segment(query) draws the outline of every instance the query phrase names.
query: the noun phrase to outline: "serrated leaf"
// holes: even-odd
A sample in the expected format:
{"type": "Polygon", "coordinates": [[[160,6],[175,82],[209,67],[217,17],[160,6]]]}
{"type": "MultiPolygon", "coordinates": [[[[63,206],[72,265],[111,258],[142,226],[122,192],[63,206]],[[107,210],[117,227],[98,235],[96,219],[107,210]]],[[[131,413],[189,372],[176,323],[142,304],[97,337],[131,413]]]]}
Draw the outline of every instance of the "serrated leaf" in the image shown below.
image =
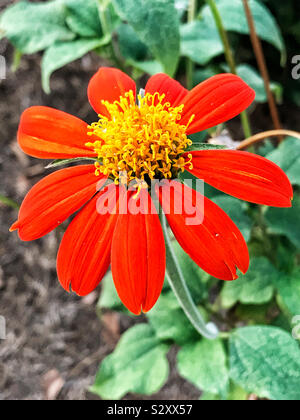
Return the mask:
{"type": "Polygon", "coordinates": [[[226,354],[221,340],[209,340],[203,339],[194,343],[188,344],[183,347],[178,354],[177,361],[178,370],[181,376],[182,376],[203,391],[216,395],[220,395],[225,397],[228,391],[229,381],[229,377],[226,354]]]}
{"type": "Polygon", "coordinates": [[[73,32],[77,34],[81,37],[89,37],[91,38],[102,37],[102,33],[100,21],[99,17],[98,12],[97,0],[63,0],[67,8],[67,14],[66,21],[68,25],[73,32]]]}
{"type": "Polygon", "coordinates": [[[147,317],[157,336],[162,341],[171,340],[180,345],[197,338],[198,334],[184,313],[179,304],[173,292],[171,291],[163,295],[161,295],[156,305],[151,311],[147,313],[147,317]]]}
{"type": "MultiPolygon", "coordinates": [[[[282,35],[279,27],[271,13],[267,7],[256,0],[249,0],[249,3],[255,23],[257,35],[263,40],[267,41],[277,48],[281,53],[284,61],[286,58],[286,51],[282,35]]],[[[222,19],[225,29],[243,34],[249,34],[249,28],[243,4],[243,2],[239,0],[216,0],[217,7],[222,17],[222,19]]],[[[212,22],[214,22],[210,7],[207,5],[201,10],[201,16],[205,25],[212,28],[212,22]]]]}
{"type": "Polygon", "coordinates": [[[154,332],[150,325],[146,324],[140,324],[133,327],[124,333],[114,352],[105,358],[101,364],[95,383],[90,390],[104,399],[119,399],[131,392],[144,395],[151,395],[158,391],[165,383],[168,377],[169,367],[166,355],[169,349],[167,345],[161,344],[155,336],[154,332]]]}
{"type": "Polygon", "coordinates": [[[110,37],[103,37],[105,38],[99,39],[82,38],[74,41],[68,42],[60,42],[56,43],[47,49],[43,57],[42,64],[42,80],[43,88],[46,93],[50,93],[50,78],[52,73],[62,67],[69,63],[74,61],[80,58],[89,52],[101,46],[105,45],[110,42],[110,37]]]}
{"type": "Polygon", "coordinates": [[[17,49],[24,54],[32,54],[47,48],[54,43],[58,41],[68,41],[75,38],[75,34],[67,27],[65,22],[66,16],[66,6],[59,0],[55,0],[45,3],[39,3],[35,4],[25,1],[21,1],[5,10],[0,18],[0,33],[3,32],[3,35],[8,38],[17,49]]]}
{"type": "Polygon", "coordinates": [[[165,72],[173,76],[178,64],[180,48],[179,23],[178,13],[174,5],[174,0],[154,0],[150,1],[138,0],[113,0],[113,3],[119,16],[130,24],[139,38],[149,49],[157,61],[163,64],[165,72]]]}
{"type": "Polygon", "coordinates": [[[299,139],[288,137],[279,145],[279,147],[267,155],[267,159],[271,160],[282,168],[289,178],[292,184],[300,186],[300,143],[299,139]]]}
{"type": "Polygon", "coordinates": [[[258,257],[256,258],[252,258],[250,268],[246,275],[243,275],[238,279],[233,282],[229,282],[224,284],[221,294],[222,306],[227,309],[232,307],[238,302],[245,304],[253,304],[260,305],[268,302],[272,299],[274,291],[274,280],[282,275],[272,265],[269,260],[263,257],[258,257]]]}
{"type": "Polygon", "coordinates": [[[253,223],[249,216],[247,214],[248,205],[245,203],[235,198],[225,195],[218,195],[213,197],[213,201],[225,211],[239,228],[244,238],[247,242],[250,240],[252,227],[253,223]]]}
{"type": "Polygon", "coordinates": [[[300,400],[300,350],[297,341],[293,339],[291,335],[278,328],[263,326],[257,326],[238,329],[230,336],[230,375],[232,379],[250,393],[254,393],[261,398],[267,398],[273,400],[300,400]]]}
{"type": "Polygon", "coordinates": [[[295,245],[297,249],[300,249],[300,197],[296,194],[292,203],[292,208],[268,208],[265,214],[265,218],[268,228],[268,232],[274,234],[287,236],[291,242],[295,245]]]}
{"type": "Polygon", "coordinates": [[[83,161],[89,161],[93,162],[97,160],[96,159],[84,157],[77,157],[79,158],[63,159],[58,159],[53,161],[49,164],[46,167],[46,169],[54,168],[67,165],[78,162],[83,161]]]}

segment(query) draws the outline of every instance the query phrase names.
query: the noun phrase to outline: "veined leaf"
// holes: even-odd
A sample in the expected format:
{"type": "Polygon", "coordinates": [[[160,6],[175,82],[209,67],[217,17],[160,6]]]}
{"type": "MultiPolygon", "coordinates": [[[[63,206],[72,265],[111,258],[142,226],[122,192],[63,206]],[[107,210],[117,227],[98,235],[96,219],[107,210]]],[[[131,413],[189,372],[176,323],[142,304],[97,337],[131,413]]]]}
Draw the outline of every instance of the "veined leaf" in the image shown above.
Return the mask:
{"type": "Polygon", "coordinates": [[[178,64],[180,48],[179,23],[179,16],[174,4],[174,0],[154,0],[150,1],[138,0],[113,0],[113,3],[119,16],[130,24],[139,38],[149,49],[157,61],[163,64],[165,72],[173,76],[178,64]]]}
{"type": "Polygon", "coordinates": [[[268,231],[273,234],[282,235],[288,237],[291,242],[300,250],[300,199],[299,195],[296,195],[292,203],[292,208],[268,208],[265,214],[265,219],[268,227],[268,231]]]}
{"type": "Polygon", "coordinates": [[[60,0],[56,0],[45,3],[30,3],[26,1],[21,1],[6,9],[0,17],[0,34],[8,38],[17,49],[24,54],[32,54],[47,48],[54,43],[58,41],[69,41],[75,38],[75,34],[67,27],[65,21],[67,14],[65,6],[60,0]]]}
{"type": "Polygon", "coordinates": [[[221,395],[223,398],[227,396],[229,384],[229,376],[226,353],[221,340],[209,340],[203,339],[200,341],[186,345],[179,351],[177,359],[179,374],[195,385],[200,389],[215,395],[221,395]]]}
{"type": "Polygon", "coordinates": [[[181,308],[173,292],[169,291],[167,294],[161,295],[156,305],[151,311],[147,313],[147,317],[157,336],[161,341],[168,340],[172,340],[179,344],[184,344],[193,339],[197,339],[198,335],[196,331],[181,308]]]}
{"type": "Polygon", "coordinates": [[[66,21],[68,25],[73,32],[77,34],[81,37],[89,37],[91,38],[102,37],[102,33],[100,21],[98,13],[98,9],[97,0],[63,0],[67,8],[67,14],[66,21]]]}
{"type": "Polygon", "coordinates": [[[76,40],[68,42],[58,42],[53,45],[47,49],[43,57],[42,64],[42,76],[43,88],[46,93],[50,93],[50,78],[52,73],[56,70],[73,61],[80,58],[89,52],[101,46],[105,45],[110,42],[110,37],[106,37],[97,39],[83,38],[76,40]]]}
{"type": "Polygon", "coordinates": [[[251,259],[251,265],[249,271],[238,279],[233,282],[225,283],[221,294],[222,304],[224,308],[230,308],[238,302],[245,304],[263,304],[268,302],[272,299],[274,291],[274,280],[282,275],[278,272],[266,258],[260,257],[251,259]]]}
{"type": "Polygon", "coordinates": [[[292,316],[300,315],[300,269],[299,267],[294,270],[294,272],[288,275],[280,277],[275,279],[274,284],[278,291],[283,303],[288,310],[292,316]]]}
{"type": "Polygon", "coordinates": [[[250,393],[254,393],[261,398],[267,398],[273,400],[300,400],[300,350],[297,341],[293,339],[291,334],[285,332],[279,328],[263,326],[255,326],[238,329],[230,336],[230,375],[233,380],[243,388],[250,393]]]}
{"type": "Polygon", "coordinates": [[[145,395],[151,395],[158,391],[165,383],[168,377],[169,369],[168,362],[166,356],[169,349],[167,345],[160,343],[150,325],[146,324],[140,324],[133,327],[124,333],[119,343],[113,353],[106,357],[101,364],[95,383],[90,391],[105,399],[120,399],[128,393],[132,392],[145,395]]]}
{"type": "Polygon", "coordinates": [[[282,168],[289,178],[292,184],[300,186],[300,143],[299,139],[288,137],[279,145],[279,147],[267,155],[267,159],[271,160],[282,168]]]}
{"type": "MultiPolygon", "coordinates": [[[[258,36],[262,39],[270,43],[274,46],[281,52],[283,60],[284,62],[286,59],[286,50],[280,29],[274,18],[268,8],[260,2],[256,0],[249,0],[249,5],[251,9],[255,23],[258,36]]],[[[225,29],[242,34],[249,34],[249,28],[242,0],[216,0],[217,6],[222,18],[225,29]]],[[[214,20],[210,8],[207,4],[201,11],[201,16],[205,25],[211,27],[214,20]]]]}

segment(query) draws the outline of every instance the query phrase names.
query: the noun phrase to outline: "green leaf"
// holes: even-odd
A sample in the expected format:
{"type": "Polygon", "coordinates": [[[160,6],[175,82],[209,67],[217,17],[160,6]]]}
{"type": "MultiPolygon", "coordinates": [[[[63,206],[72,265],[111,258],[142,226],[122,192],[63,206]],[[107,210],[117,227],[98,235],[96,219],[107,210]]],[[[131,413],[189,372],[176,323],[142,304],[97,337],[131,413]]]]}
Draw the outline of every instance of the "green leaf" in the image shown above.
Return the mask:
{"type": "Polygon", "coordinates": [[[101,282],[101,292],[99,300],[97,305],[97,309],[110,309],[121,310],[126,307],[124,307],[117,293],[113,280],[111,271],[109,271],[101,282]]]}
{"type": "Polygon", "coordinates": [[[154,75],[158,73],[162,73],[164,71],[162,66],[159,62],[151,60],[145,61],[137,61],[129,59],[127,62],[130,65],[141,71],[150,75],[154,75]]]}
{"type": "Polygon", "coordinates": [[[25,54],[32,54],[49,47],[57,41],[68,41],[74,39],[75,35],[69,29],[65,24],[66,14],[66,9],[64,4],[60,0],[50,1],[51,2],[34,4],[26,1],[22,1],[6,9],[0,18],[0,33],[7,37],[18,50],[25,54]]]}
{"type": "Polygon", "coordinates": [[[178,12],[179,16],[182,17],[187,10],[189,5],[189,0],[175,0],[175,7],[178,12]]]}
{"type": "Polygon", "coordinates": [[[225,397],[228,391],[229,381],[229,375],[226,354],[221,340],[209,340],[203,339],[195,343],[188,344],[183,347],[178,354],[177,359],[178,370],[181,376],[182,376],[203,391],[216,395],[220,395],[225,397]]]}
{"type": "Polygon", "coordinates": [[[179,304],[173,292],[171,291],[163,295],[161,295],[156,305],[151,311],[147,313],[147,317],[157,336],[162,341],[171,340],[180,345],[197,338],[198,334],[184,313],[179,304]]]}
{"type": "Polygon", "coordinates": [[[205,65],[213,58],[223,53],[224,49],[218,32],[214,22],[210,22],[208,25],[202,21],[195,21],[181,26],[180,30],[181,40],[181,55],[189,58],[200,65],[205,65]]]}
{"type": "Polygon", "coordinates": [[[107,37],[100,39],[94,39],[84,38],[69,42],[60,42],[53,45],[47,49],[43,57],[42,64],[42,80],[43,88],[46,93],[50,93],[50,78],[52,73],[56,70],[71,62],[76,60],[80,58],[89,52],[99,47],[109,43],[110,39],[107,37]]]}
{"type": "MultiPolygon", "coordinates": [[[[256,0],[249,0],[249,4],[255,21],[256,29],[258,36],[263,40],[267,41],[277,48],[281,53],[284,61],[286,58],[286,51],[282,35],[280,29],[271,13],[270,12],[267,7],[256,0]]],[[[226,30],[237,32],[241,34],[249,34],[249,28],[242,0],[216,0],[217,7],[222,17],[223,23],[226,30]]],[[[210,8],[207,4],[202,10],[201,15],[204,24],[210,28],[214,20],[210,8]]]]}
{"type": "Polygon", "coordinates": [[[163,64],[165,72],[173,76],[177,68],[179,57],[180,48],[179,21],[178,13],[174,5],[174,0],[154,0],[150,1],[138,0],[113,0],[113,3],[119,16],[130,24],[139,38],[149,49],[157,61],[163,64]]]}
{"type": "Polygon", "coordinates": [[[273,400],[300,400],[300,350],[297,341],[293,339],[291,335],[278,328],[263,326],[240,328],[230,336],[230,375],[232,379],[250,393],[254,393],[261,398],[267,398],[273,400]]]}
{"type": "Polygon", "coordinates": [[[166,344],[161,344],[155,336],[153,329],[147,324],[139,324],[124,333],[114,352],[105,358],[101,364],[95,383],[90,390],[104,399],[120,399],[129,392],[146,395],[151,395],[158,391],[165,383],[168,377],[169,371],[168,362],[166,356],[169,348],[166,344]]]}
{"type": "Polygon", "coordinates": [[[209,150],[222,150],[226,149],[226,146],[209,144],[210,143],[203,143],[193,142],[193,144],[186,149],[186,152],[194,151],[209,150]]]}
{"type": "Polygon", "coordinates": [[[268,208],[265,214],[265,218],[268,228],[268,232],[272,234],[283,235],[289,238],[289,239],[299,250],[300,248],[300,196],[296,195],[292,203],[292,208],[268,208]]]}
{"type": "Polygon", "coordinates": [[[266,258],[262,257],[252,258],[250,268],[247,274],[232,282],[225,283],[221,293],[222,305],[225,308],[230,308],[238,302],[245,304],[254,304],[258,305],[266,303],[272,299],[274,291],[273,281],[281,275],[266,258]]]}
{"type": "Polygon", "coordinates": [[[300,315],[300,269],[298,266],[291,275],[283,276],[275,280],[274,284],[277,289],[284,304],[292,316],[300,315]]]}
{"type": "Polygon", "coordinates": [[[249,216],[248,216],[246,212],[248,208],[247,204],[239,200],[229,196],[225,195],[218,195],[213,197],[213,201],[225,211],[236,224],[240,230],[244,237],[246,241],[250,241],[252,227],[253,223],[249,216]]]}
{"type": "Polygon", "coordinates": [[[94,38],[102,36],[102,33],[100,21],[98,13],[98,9],[97,0],[63,0],[67,8],[67,14],[66,21],[68,25],[73,32],[77,34],[81,37],[89,37],[94,38]]]}
{"type": "MultiPolygon", "coordinates": [[[[267,96],[263,80],[259,73],[255,69],[250,66],[245,64],[246,65],[241,65],[237,67],[237,72],[240,77],[249,85],[255,90],[256,96],[255,100],[260,103],[264,103],[267,102],[267,96]]],[[[282,86],[279,83],[271,82],[270,86],[277,99],[277,102],[281,102],[282,98],[283,90],[282,86]]]]}
{"type": "Polygon", "coordinates": [[[288,137],[281,143],[279,147],[267,155],[266,157],[281,167],[285,172],[289,178],[292,184],[300,186],[300,143],[299,139],[288,137]]]}
{"type": "Polygon", "coordinates": [[[89,161],[93,162],[97,160],[93,158],[83,157],[77,157],[79,158],[62,159],[58,159],[53,161],[44,168],[48,169],[63,166],[74,163],[82,161],[89,161]]]}
{"type": "Polygon", "coordinates": [[[117,29],[118,40],[120,51],[123,57],[127,60],[142,61],[146,59],[147,55],[147,48],[145,44],[141,42],[133,28],[127,24],[121,24],[117,29]]]}

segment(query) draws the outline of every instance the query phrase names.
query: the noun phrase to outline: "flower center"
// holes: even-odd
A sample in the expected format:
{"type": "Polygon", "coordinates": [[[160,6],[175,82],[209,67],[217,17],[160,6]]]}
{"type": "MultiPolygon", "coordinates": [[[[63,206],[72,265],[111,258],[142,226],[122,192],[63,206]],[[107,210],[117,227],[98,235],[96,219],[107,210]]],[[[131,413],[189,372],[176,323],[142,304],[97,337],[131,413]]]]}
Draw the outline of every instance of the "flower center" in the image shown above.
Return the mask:
{"type": "Polygon", "coordinates": [[[187,138],[186,131],[192,119],[187,126],[181,125],[180,120],[184,105],[174,108],[168,103],[163,103],[165,96],[158,93],[138,96],[138,105],[136,104],[134,93],[130,91],[113,104],[102,100],[111,118],[99,114],[100,120],[88,126],[88,135],[100,137],[93,143],[86,143],[87,147],[93,148],[98,157],[96,165],[96,175],[103,174],[114,179],[118,185],[121,173],[126,173],[127,182],[134,180],[142,180],[148,182],[153,179],[169,179],[176,178],[179,172],[183,172],[186,165],[191,163],[192,156],[190,154],[187,161],[182,155],[192,142],[187,138]]]}

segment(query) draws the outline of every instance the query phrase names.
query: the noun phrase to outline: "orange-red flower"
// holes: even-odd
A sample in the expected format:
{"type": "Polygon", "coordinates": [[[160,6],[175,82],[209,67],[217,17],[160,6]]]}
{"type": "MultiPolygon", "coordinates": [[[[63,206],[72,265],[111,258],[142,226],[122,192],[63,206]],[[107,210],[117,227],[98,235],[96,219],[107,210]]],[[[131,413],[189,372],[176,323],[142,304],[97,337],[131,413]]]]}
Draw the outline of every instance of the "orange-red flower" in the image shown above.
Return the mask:
{"type": "MultiPolygon", "coordinates": [[[[58,254],[57,269],[60,282],[67,291],[71,289],[81,296],[88,294],[98,285],[111,264],[115,285],[122,302],[135,314],[151,309],[159,297],[163,284],[166,265],[164,238],[158,214],[153,209],[153,204],[146,187],[152,179],[174,179],[182,171],[186,170],[223,192],[254,203],[280,207],[290,207],[293,194],[291,184],[282,170],[270,161],[250,153],[230,150],[209,150],[188,152],[189,135],[212,127],[236,116],[251,104],[255,96],[255,92],[237,76],[229,74],[219,75],[205,81],[189,92],[176,81],[161,73],[149,79],[144,94],[139,95],[136,103],[136,85],[132,79],[117,69],[101,68],[89,83],[88,92],[89,101],[101,119],[89,126],[81,120],[58,110],[42,107],[30,107],[22,115],[18,133],[19,145],[25,153],[38,158],[57,159],[88,157],[95,158],[95,165],[83,165],[60,170],[48,176],[33,187],[24,200],[20,210],[18,220],[10,229],[18,231],[20,238],[25,241],[37,239],[50,232],[74,213],[78,212],[65,233],[58,254]],[[121,205],[136,205],[138,200],[141,212],[120,212],[121,205]],[[127,182],[136,185],[133,189],[126,190],[121,179],[125,171],[127,182]],[[108,177],[116,182],[102,188],[108,177]],[[105,207],[111,207],[105,213],[100,210],[105,207]]],[[[182,199],[180,182],[174,180],[172,188],[168,182],[156,191],[169,223],[179,243],[195,262],[211,275],[224,280],[237,279],[237,267],[245,274],[249,266],[249,256],[246,243],[238,229],[226,214],[210,200],[187,188],[184,198],[196,207],[199,199],[204,200],[203,223],[195,225],[186,224],[187,213],[177,214],[174,203],[182,199]],[[168,199],[161,199],[165,192],[168,199]]]]}

